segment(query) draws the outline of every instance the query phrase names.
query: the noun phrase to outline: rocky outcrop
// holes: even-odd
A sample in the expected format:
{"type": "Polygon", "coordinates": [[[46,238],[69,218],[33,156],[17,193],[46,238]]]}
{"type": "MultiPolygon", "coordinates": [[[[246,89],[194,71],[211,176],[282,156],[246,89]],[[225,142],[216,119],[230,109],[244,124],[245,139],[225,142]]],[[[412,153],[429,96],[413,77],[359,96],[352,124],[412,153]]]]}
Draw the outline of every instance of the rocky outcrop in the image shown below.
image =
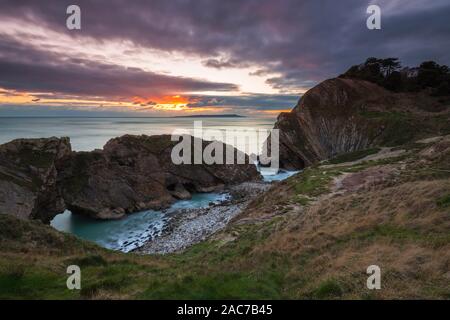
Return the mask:
{"type": "MultiPolygon", "coordinates": [[[[241,155],[247,164],[185,164],[175,165],[171,159],[172,148],[179,142],[171,140],[170,135],[154,136],[136,136],[126,135],[109,141],[103,149],[90,152],[72,152],[68,138],[28,139],[15,140],[0,146],[0,213],[10,214],[23,219],[39,219],[47,223],[57,214],[69,209],[73,212],[101,219],[113,219],[122,217],[128,213],[146,209],[157,209],[166,207],[177,199],[189,199],[192,192],[212,192],[237,183],[262,179],[254,164],[249,164],[248,157],[236,149],[232,148],[235,159],[241,155]]],[[[210,143],[196,139],[203,150],[210,143]]],[[[191,148],[195,147],[194,138],[185,136],[191,143],[191,148]]]]}
{"type": "Polygon", "coordinates": [[[0,213],[10,214],[23,219],[39,219],[45,222],[49,222],[53,216],[63,211],[65,207],[64,202],[57,186],[57,175],[56,162],[72,153],[69,138],[49,138],[47,139],[18,139],[2,145],[0,145],[0,213]]]}
{"type": "MultiPolygon", "coordinates": [[[[281,113],[278,117],[274,128],[279,130],[279,153],[280,167],[287,169],[299,169],[325,159],[331,158],[336,155],[364,149],[374,145],[395,145],[410,141],[419,134],[432,133],[439,134],[443,121],[432,117],[434,112],[443,110],[437,101],[431,97],[421,94],[396,94],[368,81],[352,79],[337,78],[324,81],[304,94],[295,108],[290,113],[281,113]]],[[[271,149],[269,138],[266,148],[271,149]]]]}
{"type": "MultiPolygon", "coordinates": [[[[58,181],[67,207],[73,212],[87,215],[101,219],[110,219],[119,218],[128,213],[146,209],[158,209],[166,207],[177,199],[189,199],[192,192],[210,192],[221,189],[225,186],[251,180],[257,180],[261,178],[253,164],[247,164],[236,164],[231,165],[219,164],[210,165],[202,164],[174,164],[171,158],[172,148],[179,142],[172,142],[170,135],[152,136],[137,136],[127,135],[110,140],[103,149],[90,152],[75,152],[61,162],[60,173],[58,181]]],[[[194,149],[194,139],[190,137],[192,147],[194,149]]],[[[209,142],[203,141],[203,149],[209,142]]],[[[238,151],[233,149],[236,156],[238,151]]]]}

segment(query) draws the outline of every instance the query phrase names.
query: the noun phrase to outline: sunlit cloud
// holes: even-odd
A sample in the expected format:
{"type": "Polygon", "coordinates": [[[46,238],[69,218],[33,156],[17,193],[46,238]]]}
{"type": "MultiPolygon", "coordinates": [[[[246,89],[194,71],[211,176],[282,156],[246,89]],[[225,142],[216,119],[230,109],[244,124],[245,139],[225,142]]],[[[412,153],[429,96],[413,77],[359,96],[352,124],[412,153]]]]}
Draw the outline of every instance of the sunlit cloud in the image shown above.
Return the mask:
{"type": "Polygon", "coordinates": [[[405,64],[416,65],[424,60],[434,59],[443,65],[450,62],[449,24],[450,4],[443,0],[428,3],[418,0],[375,0],[369,2],[381,5],[383,13],[383,28],[378,32],[368,32],[365,23],[367,3],[356,0],[347,0],[345,7],[333,1],[263,0],[227,1],[172,0],[136,1],[78,0],[82,13],[82,30],[73,33],[66,28],[64,21],[67,2],[56,0],[3,1],[0,8],[0,89],[0,108],[28,107],[52,110],[64,108],[72,110],[117,110],[156,115],[229,112],[247,114],[268,115],[291,109],[304,92],[326,78],[337,76],[350,66],[365,60],[369,56],[398,56],[405,64]]]}

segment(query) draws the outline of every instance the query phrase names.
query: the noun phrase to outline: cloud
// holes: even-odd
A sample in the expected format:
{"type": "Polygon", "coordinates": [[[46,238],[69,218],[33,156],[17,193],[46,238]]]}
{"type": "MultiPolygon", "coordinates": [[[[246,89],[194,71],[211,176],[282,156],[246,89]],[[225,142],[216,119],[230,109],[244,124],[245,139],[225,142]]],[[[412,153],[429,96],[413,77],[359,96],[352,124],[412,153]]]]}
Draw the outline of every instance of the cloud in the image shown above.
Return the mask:
{"type": "Polygon", "coordinates": [[[212,68],[220,69],[225,68],[243,68],[248,67],[248,64],[242,63],[237,60],[231,59],[209,59],[202,62],[203,65],[212,68]]]}
{"type": "Polygon", "coordinates": [[[228,83],[221,83],[167,75],[150,72],[137,68],[133,68],[82,59],[68,58],[30,46],[10,37],[0,35],[0,87],[8,89],[30,92],[49,92],[64,95],[99,97],[121,99],[129,99],[135,96],[143,97],[165,95],[188,91],[192,92],[211,91],[235,91],[239,89],[236,85],[228,83]]]}
{"type": "Polygon", "coordinates": [[[267,110],[284,110],[293,108],[299,99],[299,95],[269,94],[246,94],[239,96],[193,96],[189,97],[189,103],[186,105],[190,108],[219,107],[232,107],[237,110],[242,109],[267,110]]]}
{"type": "MultiPolygon", "coordinates": [[[[194,0],[145,0],[124,1],[116,0],[76,1],[82,11],[82,31],[70,33],[65,26],[65,9],[72,2],[64,0],[24,0],[20,1],[2,0],[0,7],[0,20],[13,19],[24,24],[33,24],[76,39],[88,38],[103,42],[114,41],[129,41],[136,47],[174,52],[201,57],[205,66],[220,70],[252,65],[261,67],[251,75],[258,76],[273,75],[265,82],[281,92],[293,92],[303,88],[308,88],[321,81],[344,72],[351,65],[360,63],[370,56],[386,57],[391,56],[399,57],[407,65],[415,65],[424,60],[434,59],[443,64],[450,64],[450,25],[447,20],[450,15],[450,2],[446,0],[425,1],[415,0],[386,0],[372,1],[346,0],[345,4],[333,1],[263,0],[228,1],[194,0]],[[373,31],[366,28],[367,6],[374,3],[381,7],[382,17],[382,29],[373,31]]],[[[147,92],[176,91],[236,90],[235,85],[157,74],[113,65],[93,63],[83,60],[51,63],[54,57],[34,51],[29,52],[25,44],[11,48],[1,47],[0,71],[7,71],[1,87],[31,90],[53,89],[66,94],[141,95],[147,92]],[[16,54],[23,58],[9,59],[16,54]]],[[[124,50],[125,55],[132,55],[134,51],[124,50]]]]}

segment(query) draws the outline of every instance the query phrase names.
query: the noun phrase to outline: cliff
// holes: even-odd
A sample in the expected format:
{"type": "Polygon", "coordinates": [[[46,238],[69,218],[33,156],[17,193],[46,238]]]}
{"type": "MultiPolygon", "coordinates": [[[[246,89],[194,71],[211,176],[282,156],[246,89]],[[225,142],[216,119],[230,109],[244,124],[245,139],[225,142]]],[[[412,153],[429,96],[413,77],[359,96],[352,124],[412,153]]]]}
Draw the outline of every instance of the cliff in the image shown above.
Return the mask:
{"type": "MultiPolygon", "coordinates": [[[[177,199],[189,199],[192,192],[210,192],[220,190],[229,185],[261,178],[253,164],[249,164],[248,157],[245,164],[237,164],[227,165],[185,164],[175,165],[171,159],[172,148],[179,142],[172,142],[170,135],[152,136],[140,136],[127,135],[110,140],[103,149],[90,152],[75,152],[61,162],[59,182],[66,205],[72,212],[89,215],[96,218],[105,219],[119,218],[128,213],[148,209],[158,209],[166,207],[177,199]]],[[[190,136],[192,153],[194,149],[194,139],[190,136]]],[[[232,148],[236,158],[239,150],[232,148]]],[[[203,150],[209,142],[203,141],[203,150]]]]}
{"type": "MultiPolygon", "coordinates": [[[[15,140],[0,146],[0,213],[10,214],[23,219],[39,219],[47,223],[57,214],[63,212],[66,208],[76,213],[83,214],[100,219],[110,219],[121,218],[127,213],[148,209],[160,209],[168,206],[177,199],[189,199],[192,192],[210,192],[220,190],[226,186],[242,182],[261,179],[254,164],[249,164],[248,157],[232,147],[234,157],[242,156],[247,164],[215,164],[211,165],[201,164],[188,164],[174,165],[171,159],[172,148],[179,142],[172,142],[169,135],[155,136],[135,136],[127,135],[109,141],[103,149],[90,152],[72,152],[68,138],[28,139],[15,140]]],[[[210,142],[199,141],[203,151],[210,142]]],[[[194,148],[194,139],[191,136],[191,147],[194,148]]]]}
{"type": "Polygon", "coordinates": [[[395,93],[387,90],[371,82],[355,79],[336,78],[324,81],[304,94],[295,108],[290,113],[281,113],[278,117],[274,128],[280,130],[280,167],[288,169],[300,169],[322,160],[331,158],[337,155],[364,149],[374,146],[387,146],[398,145],[428,135],[446,134],[448,129],[445,123],[449,113],[446,104],[440,100],[425,93],[395,93]]]}
{"type": "Polygon", "coordinates": [[[45,222],[50,221],[53,216],[63,211],[65,207],[60,192],[56,185],[57,175],[56,162],[66,156],[70,155],[71,149],[69,138],[49,138],[47,139],[18,139],[2,145],[0,145],[0,213],[7,213],[23,219],[39,219],[45,222]]]}

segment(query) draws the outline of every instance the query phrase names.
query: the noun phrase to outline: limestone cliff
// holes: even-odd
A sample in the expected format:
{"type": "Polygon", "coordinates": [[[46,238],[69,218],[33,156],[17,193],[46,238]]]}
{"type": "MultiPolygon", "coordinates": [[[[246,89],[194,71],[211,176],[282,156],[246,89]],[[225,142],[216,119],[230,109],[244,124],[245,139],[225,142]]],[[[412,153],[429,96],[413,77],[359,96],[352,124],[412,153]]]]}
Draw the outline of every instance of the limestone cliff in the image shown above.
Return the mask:
{"type": "MultiPolygon", "coordinates": [[[[67,207],[74,212],[88,215],[102,219],[110,219],[119,218],[127,213],[147,209],[158,209],[166,207],[176,199],[189,199],[192,192],[209,192],[221,189],[227,185],[261,178],[255,166],[248,164],[221,165],[189,164],[174,165],[171,159],[172,147],[178,143],[172,141],[170,135],[152,136],[140,136],[126,135],[111,140],[105,145],[104,149],[91,152],[77,152],[72,154],[61,164],[59,182],[67,207]]],[[[203,141],[203,148],[209,142],[203,141]]]]}
{"type": "Polygon", "coordinates": [[[439,100],[422,93],[394,93],[368,81],[352,79],[335,78],[325,81],[306,92],[297,105],[290,113],[280,113],[274,128],[280,130],[280,167],[288,169],[299,169],[321,160],[331,158],[337,155],[363,149],[376,145],[392,145],[401,144],[423,135],[446,133],[445,118],[448,122],[448,110],[439,100]]]}
{"type": "MultiPolygon", "coordinates": [[[[127,135],[109,141],[102,150],[95,150],[91,152],[72,152],[68,138],[28,139],[15,140],[0,146],[0,213],[10,214],[23,219],[39,219],[47,223],[57,214],[69,209],[73,212],[101,219],[113,219],[122,217],[127,213],[148,209],[158,209],[166,207],[177,199],[189,199],[192,192],[209,192],[219,190],[226,186],[242,182],[261,179],[254,165],[249,163],[248,157],[242,154],[246,164],[216,164],[212,165],[200,164],[188,164],[174,165],[171,159],[172,147],[178,143],[171,141],[170,135],[154,136],[135,136],[127,135]]],[[[200,146],[204,149],[210,142],[200,140],[200,146]]],[[[233,148],[233,153],[236,158],[240,152],[233,148]]],[[[194,147],[194,139],[190,136],[192,147],[194,147]]]]}
{"type": "Polygon", "coordinates": [[[64,210],[64,202],[58,189],[56,184],[57,178],[57,170],[55,165],[57,161],[71,153],[71,149],[69,138],[49,138],[47,139],[18,139],[2,145],[0,145],[0,213],[10,214],[23,219],[38,219],[47,222],[56,214],[64,210]]]}

